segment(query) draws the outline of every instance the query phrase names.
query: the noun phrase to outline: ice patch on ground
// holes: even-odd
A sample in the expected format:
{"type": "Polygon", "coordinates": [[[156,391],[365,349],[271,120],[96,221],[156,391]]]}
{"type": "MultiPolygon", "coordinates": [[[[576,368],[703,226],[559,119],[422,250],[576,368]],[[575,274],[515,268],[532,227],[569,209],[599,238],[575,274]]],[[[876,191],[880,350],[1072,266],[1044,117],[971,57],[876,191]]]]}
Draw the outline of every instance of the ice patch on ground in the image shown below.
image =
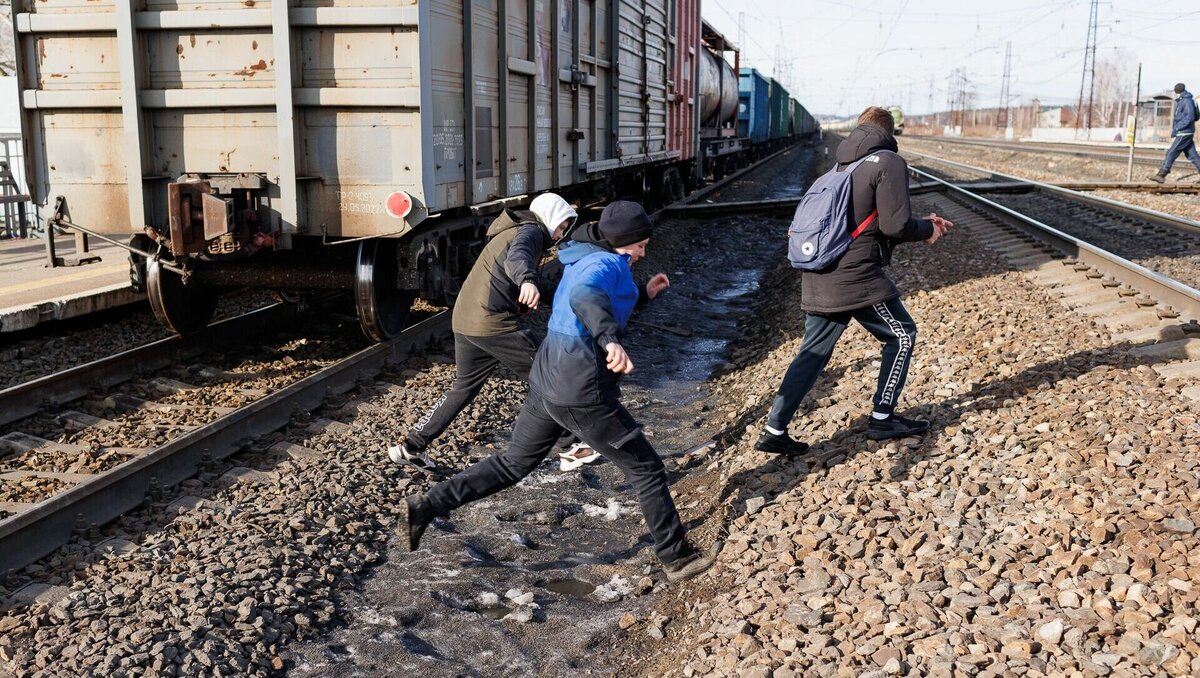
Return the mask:
{"type": "Polygon", "coordinates": [[[541,485],[555,484],[578,478],[578,473],[562,472],[557,470],[557,456],[554,457],[555,470],[535,473],[523,479],[520,485],[534,486],[541,485]]]}
{"type": "Polygon", "coordinates": [[[388,615],[384,615],[374,608],[361,608],[356,611],[358,621],[377,626],[383,625],[390,626],[397,626],[398,622],[395,617],[388,615]]]}
{"type": "Polygon", "coordinates": [[[634,592],[635,588],[629,579],[619,575],[614,575],[610,581],[597,587],[591,594],[592,597],[602,602],[613,602],[622,598],[634,592]]]}
{"type": "Polygon", "coordinates": [[[611,521],[615,521],[620,517],[631,512],[629,508],[622,506],[617,500],[610,498],[606,506],[602,507],[591,504],[584,504],[582,508],[585,513],[588,517],[602,517],[606,520],[611,521]]]}

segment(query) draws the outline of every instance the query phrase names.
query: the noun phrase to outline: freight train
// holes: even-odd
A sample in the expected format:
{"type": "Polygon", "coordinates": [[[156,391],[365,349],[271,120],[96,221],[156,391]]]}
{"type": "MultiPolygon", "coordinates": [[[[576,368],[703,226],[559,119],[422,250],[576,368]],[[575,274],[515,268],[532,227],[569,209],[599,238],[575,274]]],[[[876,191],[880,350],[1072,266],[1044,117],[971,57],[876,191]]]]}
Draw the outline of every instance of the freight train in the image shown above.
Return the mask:
{"type": "Polygon", "coordinates": [[[489,216],[552,189],[583,205],[621,195],[661,205],[776,148],[816,132],[816,122],[777,82],[738,70],[738,49],[700,19],[700,0],[341,0],[137,2],[130,0],[16,0],[13,9],[27,172],[33,200],[50,227],[128,238],[133,284],[144,289],[158,318],[177,333],[195,332],[210,322],[221,289],[352,290],[362,330],[374,341],[400,333],[415,297],[447,305],[481,248],[489,216]],[[744,129],[738,107],[747,104],[744,129]]]}

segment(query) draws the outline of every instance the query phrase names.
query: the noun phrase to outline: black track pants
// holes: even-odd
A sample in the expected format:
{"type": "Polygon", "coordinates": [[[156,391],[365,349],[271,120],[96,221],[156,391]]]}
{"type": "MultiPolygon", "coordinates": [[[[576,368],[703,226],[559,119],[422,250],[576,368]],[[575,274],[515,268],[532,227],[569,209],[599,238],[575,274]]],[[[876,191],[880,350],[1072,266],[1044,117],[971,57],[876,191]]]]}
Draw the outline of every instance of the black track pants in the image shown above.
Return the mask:
{"type": "Polygon", "coordinates": [[[505,452],[485,459],[431,489],[428,496],[436,512],[443,516],[456,508],[491,495],[515,484],[534,471],[547,455],[565,429],[573,433],[623,471],[637,497],[658,557],[664,563],[679,559],[687,549],[684,529],[671,496],[662,461],[642,433],[642,429],[620,403],[615,401],[585,406],[571,407],[554,405],[532,391],[514,425],[511,444],[505,452]]]}
{"type": "Polygon", "coordinates": [[[455,346],[456,378],[450,390],[444,394],[406,437],[407,446],[411,450],[422,450],[432,443],[475,398],[493,371],[501,365],[508,367],[523,381],[527,382],[538,344],[525,332],[513,332],[505,334],[486,337],[476,337],[454,334],[455,346]]]}
{"type": "Polygon", "coordinates": [[[852,319],[857,321],[883,344],[881,365],[873,403],[875,411],[888,414],[892,412],[905,384],[917,333],[915,324],[900,299],[898,298],[860,309],[832,314],[807,314],[804,339],[799,352],[788,368],[772,405],[767,425],[778,430],[785,430],[802,402],[831,358],[836,343],[852,319]]]}

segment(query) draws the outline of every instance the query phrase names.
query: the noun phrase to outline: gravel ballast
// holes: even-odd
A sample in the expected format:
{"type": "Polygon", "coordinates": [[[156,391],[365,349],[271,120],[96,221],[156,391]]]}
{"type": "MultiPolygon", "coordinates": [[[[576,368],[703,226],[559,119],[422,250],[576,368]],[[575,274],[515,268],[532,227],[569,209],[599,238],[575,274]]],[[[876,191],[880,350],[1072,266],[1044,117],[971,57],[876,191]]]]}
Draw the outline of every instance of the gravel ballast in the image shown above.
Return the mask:
{"type": "MultiPolygon", "coordinates": [[[[1022,273],[1011,272],[969,233],[954,232],[936,247],[908,246],[898,250],[895,273],[921,333],[901,410],[932,418],[933,429],[923,437],[875,444],[862,435],[879,352],[876,342],[860,328],[847,332],[826,373],[792,427],[793,435],[814,445],[804,460],[781,460],[751,450],[761,414],[800,342],[801,320],[795,276],[784,270],[760,325],[733,349],[738,368],[718,381],[714,392],[724,403],[753,404],[728,446],[716,448],[706,472],[690,476],[674,488],[681,501],[699,498],[712,508],[706,529],[729,531],[713,578],[673,589],[658,608],[673,619],[662,644],[627,643],[642,675],[961,675],[1195,675],[1200,669],[1196,605],[1200,573],[1194,523],[1200,492],[1200,406],[1179,395],[1180,382],[1168,381],[1083,316],[1067,311],[1022,273]]],[[[924,198],[920,210],[942,208],[924,198]]]]}

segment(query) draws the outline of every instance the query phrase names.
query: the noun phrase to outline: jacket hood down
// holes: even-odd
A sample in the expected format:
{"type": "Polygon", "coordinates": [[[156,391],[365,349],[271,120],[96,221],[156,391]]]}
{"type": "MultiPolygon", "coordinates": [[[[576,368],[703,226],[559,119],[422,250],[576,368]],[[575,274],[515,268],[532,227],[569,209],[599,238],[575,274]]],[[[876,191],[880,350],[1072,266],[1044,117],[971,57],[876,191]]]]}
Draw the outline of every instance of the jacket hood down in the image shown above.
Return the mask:
{"type": "Polygon", "coordinates": [[[1194,135],[1197,117],[1196,103],[1191,93],[1185,90],[1179,96],[1175,104],[1172,129],[1174,136],[1194,135]]]}
{"type": "Polygon", "coordinates": [[[505,209],[500,215],[493,220],[486,232],[487,237],[493,238],[503,232],[521,225],[528,224],[540,225],[539,217],[531,211],[505,209]]]}
{"type": "Polygon", "coordinates": [[[518,303],[519,287],[525,283],[533,283],[547,295],[552,288],[549,283],[540,273],[540,261],[551,242],[537,215],[529,211],[506,210],[493,220],[487,231],[488,241],[463,283],[453,309],[452,324],[454,333],[475,337],[492,336],[513,332],[519,329],[517,317],[524,309],[518,303]]]}
{"type": "Polygon", "coordinates": [[[547,232],[552,237],[559,224],[566,220],[574,221],[577,217],[577,212],[559,195],[552,193],[545,193],[538,196],[531,202],[529,210],[536,215],[547,232]]]}

